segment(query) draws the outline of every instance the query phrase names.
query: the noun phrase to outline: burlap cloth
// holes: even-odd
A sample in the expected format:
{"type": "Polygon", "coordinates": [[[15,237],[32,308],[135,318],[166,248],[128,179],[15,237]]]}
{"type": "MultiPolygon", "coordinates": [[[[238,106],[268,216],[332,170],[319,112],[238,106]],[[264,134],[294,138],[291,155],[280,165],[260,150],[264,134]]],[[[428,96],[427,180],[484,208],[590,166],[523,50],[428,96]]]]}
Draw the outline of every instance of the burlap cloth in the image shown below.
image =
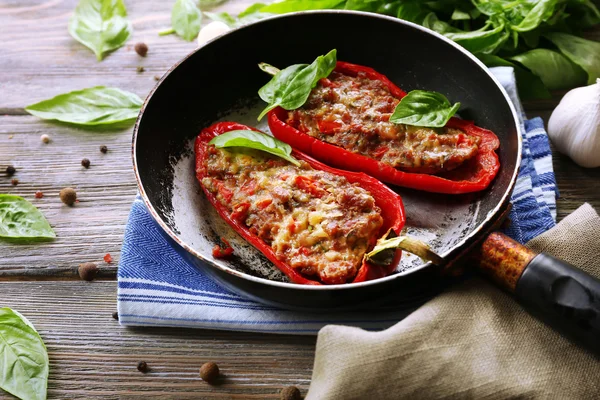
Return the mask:
{"type": "MultiPolygon", "coordinates": [[[[430,301],[393,327],[381,332],[369,332],[356,328],[330,325],[319,332],[312,381],[307,399],[450,399],[479,398],[494,399],[519,398],[585,399],[600,398],[600,359],[569,341],[524,311],[510,296],[483,280],[472,279],[455,287],[430,301]]],[[[552,229],[528,243],[531,248],[548,253],[580,267],[596,277],[600,277],[600,216],[586,203],[552,229]]]]}

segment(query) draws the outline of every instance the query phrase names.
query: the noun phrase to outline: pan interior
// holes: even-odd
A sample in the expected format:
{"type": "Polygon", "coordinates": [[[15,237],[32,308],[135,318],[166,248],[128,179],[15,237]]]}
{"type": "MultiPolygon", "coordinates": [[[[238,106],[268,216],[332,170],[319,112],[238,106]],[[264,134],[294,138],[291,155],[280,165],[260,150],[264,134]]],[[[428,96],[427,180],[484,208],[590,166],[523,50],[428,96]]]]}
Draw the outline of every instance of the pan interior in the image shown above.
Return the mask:
{"type": "MultiPolygon", "coordinates": [[[[405,90],[422,89],[435,90],[445,94],[450,100],[462,102],[461,115],[496,133],[501,141],[501,172],[489,189],[479,194],[449,196],[396,188],[403,198],[407,215],[407,233],[427,241],[439,254],[447,254],[465,239],[475,234],[493,212],[510,187],[517,161],[518,143],[514,118],[502,92],[484,70],[466,54],[452,45],[418,28],[392,20],[360,14],[330,13],[300,14],[269,20],[237,30],[199,49],[170,72],[148,100],[139,123],[134,151],[141,185],[158,217],[190,248],[210,259],[212,248],[222,236],[231,242],[236,251],[234,259],[210,261],[220,266],[277,281],[286,281],[285,277],[260,253],[238,236],[217,214],[205,198],[196,180],[194,171],[193,140],[200,130],[214,122],[229,120],[251,125],[268,132],[266,121],[258,123],[256,117],[265,105],[257,97],[257,90],[270,79],[255,66],[262,61],[281,67],[296,63],[306,63],[336,47],[338,51],[338,59],[372,67],[383,73],[405,90]]],[[[421,259],[405,255],[398,272],[407,272],[422,264],[421,259]]]]}

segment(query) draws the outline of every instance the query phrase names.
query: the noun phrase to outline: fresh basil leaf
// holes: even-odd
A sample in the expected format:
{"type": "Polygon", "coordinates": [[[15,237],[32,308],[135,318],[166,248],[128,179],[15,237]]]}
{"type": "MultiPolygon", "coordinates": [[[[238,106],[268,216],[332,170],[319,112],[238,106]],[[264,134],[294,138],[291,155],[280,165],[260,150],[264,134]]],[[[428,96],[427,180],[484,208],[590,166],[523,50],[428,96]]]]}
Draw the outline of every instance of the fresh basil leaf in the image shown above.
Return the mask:
{"type": "Polygon", "coordinates": [[[406,124],[415,126],[434,127],[441,127],[445,126],[449,119],[457,112],[460,107],[460,103],[451,104],[447,98],[442,94],[437,92],[420,90],[413,90],[403,97],[397,106],[389,120],[390,122],[398,124],[406,124]]]}
{"type": "Polygon", "coordinates": [[[23,238],[55,238],[56,236],[43,214],[32,204],[20,196],[5,194],[0,194],[0,237],[16,239],[23,238]]]}
{"type": "Polygon", "coordinates": [[[424,6],[423,2],[419,0],[406,0],[401,2],[397,10],[397,18],[416,23],[421,24],[430,11],[428,8],[424,6]]]}
{"type": "Polygon", "coordinates": [[[212,20],[215,21],[219,21],[224,23],[230,27],[233,28],[238,27],[238,20],[227,12],[214,13],[210,12],[204,12],[204,14],[212,20]]]}
{"type": "Polygon", "coordinates": [[[570,88],[583,85],[587,80],[585,71],[558,52],[539,48],[509,58],[521,64],[538,76],[549,90],[557,90],[570,88]]]}
{"type": "Polygon", "coordinates": [[[0,308],[0,360],[0,388],[24,400],[45,400],[47,396],[47,382],[49,370],[49,360],[46,348],[42,339],[31,323],[21,314],[9,308],[0,308]]]}
{"type": "Polygon", "coordinates": [[[70,21],[68,30],[71,36],[84,45],[94,51],[98,60],[102,60],[105,53],[121,47],[129,37],[132,31],[131,23],[126,19],[126,9],[122,0],[80,0],[70,21]]]}
{"type": "Polygon", "coordinates": [[[441,34],[444,34],[454,32],[463,32],[456,28],[445,22],[440,20],[435,13],[431,12],[426,15],[422,22],[422,25],[427,28],[435,31],[441,34]]]}
{"type": "Polygon", "coordinates": [[[212,139],[209,143],[218,148],[241,147],[254,149],[266,152],[286,160],[298,167],[300,164],[298,160],[291,156],[292,148],[286,143],[264,133],[251,130],[234,130],[219,135],[212,139]]]}
{"type": "Polygon", "coordinates": [[[492,52],[508,39],[508,33],[504,31],[504,26],[501,25],[491,30],[480,30],[468,32],[448,32],[443,35],[454,41],[473,53],[480,53],[478,52],[487,53],[492,52]]]}
{"type": "Polygon", "coordinates": [[[489,67],[506,66],[512,67],[514,69],[517,82],[517,88],[521,99],[526,100],[547,99],[552,97],[550,93],[540,78],[527,70],[515,64],[495,55],[483,54],[478,54],[477,57],[489,67]]]}
{"type": "Polygon", "coordinates": [[[344,9],[349,10],[361,11],[370,12],[375,12],[383,5],[383,1],[379,0],[347,0],[344,6],[344,9]]]}
{"type": "Polygon", "coordinates": [[[89,126],[114,124],[133,120],[137,117],[142,105],[142,101],[137,95],[114,88],[99,86],[59,95],[55,97],[26,107],[25,110],[31,114],[44,119],[55,120],[73,124],[89,126]]]}
{"type": "Polygon", "coordinates": [[[461,10],[457,8],[457,9],[454,10],[451,16],[451,20],[458,20],[456,21],[465,20],[469,20],[471,19],[471,15],[468,13],[461,10]]]}
{"type": "Polygon", "coordinates": [[[596,82],[596,79],[600,78],[600,42],[591,41],[572,35],[564,33],[555,32],[549,33],[545,36],[556,45],[565,56],[585,70],[588,76],[587,80],[587,84],[592,84],[596,82]]]}
{"type": "Polygon", "coordinates": [[[311,91],[316,85],[319,80],[328,76],[332,72],[336,65],[336,50],[334,49],[325,55],[317,57],[315,61],[309,65],[301,64],[293,65],[280,71],[264,86],[259,90],[258,94],[268,105],[261,113],[257,119],[260,120],[269,111],[279,106],[287,110],[291,110],[299,108],[306,102],[311,91]]]}
{"type": "Polygon", "coordinates": [[[539,0],[535,6],[527,13],[525,17],[517,26],[513,26],[512,29],[518,32],[525,32],[530,31],[538,27],[542,22],[547,20],[553,16],[554,10],[557,4],[557,0],[539,0]]]}
{"type": "Polygon", "coordinates": [[[267,5],[264,3],[255,3],[250,6],[240,13],[238,14],[238,18],[239,18],[253,14],[257,12],[261,12],[259,11],[267,5]]]}
{"type": "Polygon", "coordinates": [[[176,34],[185,40],[192,41],[198,36],[200,30],[202,18],[202,14],[200,10],[197,6],[195,0],[176,0],[171,13],[171,20],[172,28],[175,30],[176,34]]]}
{"type": "Polygon", "coordinates": [[[314,0],[310,1],[302,0],[285,0],[283,1],[270,4],[260,9],[260,12],[272,13],[279,14],[302,11],[324,9],[332,9],[337,7],[342,4],[346,0],[314,0]]]}

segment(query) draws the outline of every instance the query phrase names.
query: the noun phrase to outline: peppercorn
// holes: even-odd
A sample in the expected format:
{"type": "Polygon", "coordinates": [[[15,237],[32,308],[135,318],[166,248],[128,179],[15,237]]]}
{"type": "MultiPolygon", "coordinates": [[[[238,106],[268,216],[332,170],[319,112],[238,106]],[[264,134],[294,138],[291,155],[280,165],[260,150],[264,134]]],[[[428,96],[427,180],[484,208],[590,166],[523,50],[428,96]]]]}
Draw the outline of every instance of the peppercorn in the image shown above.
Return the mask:
{"type": "Polygon", "coordinates": [[[39,199],[43,198],[44,194],[43,196],[43,192],[39,191],[36,191],[34,197],[35,195],[35,198],[39,199]]]}
{"type": "Polygon", "coordinates": [[[148,51],[148,47],[145,43],[141,42],[139,42],[135,44],[134,49],[138,55],[144,57],[146,56],[148,51]]]}
{"type": "Polygon", "coordinates": [[[212,362],[207,362],[201,366],[199,372],[202,379],[207,382],[210,383],[214,382],[219,376],[220,372],[218,367],[216,363],[212,362]]]}
{"type": "Polygon", "coordinates": [[[88,169],[90,166],[90,160],[86,158],[84,158],[83,160],[82,158],[81,164],[84,168],[88,169]]]}
{"type": "Polygon", "coordinates": [[[145,70],[146,69],[142,66],[138,66],[136,70],[137,70],[138,73],[144,72],[145,70]]]}
{"type": "Polygon", "coordinates": [[[46,134],[42,134],[40,138],[43,143],[48,144],[50,141],[50,136],[46,134]]]}
{"type": "Polygon", "coordinates": [[[138,371],[145,373],[148,372],[149,369],[147,363],[144,361],[140,361],[137,366],[138,371]]]}
{"type": "Polygon", "coordinates": [[[76,202],[77,196],[75,191],[73,188],[67,187],[68,188],[64,188],[60,191],[59,196],[62,202],[67,205],[71,206],[76,202]]]}
{"type": "Polygon", "coordinates": [[[293,386],[289,386],[281,390],[280,395],[280,399],[283,400],[301,400],[302,398],[300,391],[297,387],[293,386]]]}
{"type": "Polygon", "coordinates": [[[100,147],[100,151],[105,154],[107,153],[108,149],[106,145],[101,145],[100,147]]]}
{"type": "Polygon", "coordinates": [[[156,81],[158,81],[162,78],[160,76],[156,75],[155,74],[154,79],[156,81]]]}
{"type": "Polygon", "coordinates": [[[16,170],[12,165],[8,165],[6,169],[6,173],[8,176],[12,176],[16,171],[16,170]]]}
{"type": "Polygon", "coordinates": [[[112,315],[113,319],[117,320],[118,322],[119,318],[118,312],[113,312],[112,315]]]}
{"type": "Polygon", "coordinates": [[[11,183],[13,186],[17,186],[19,184],[19,180],[17,179],[13,179],[12,178],[11,183]]]}
{"type": "Polygon", "coordinates": [[[86,281],[91,281],[94,279],[98,272],[98,268],[96,264],[95,263],[87,262],[89,263],[84,263],[80,265],[79,264],[78,271],[80,278],[86,281]]]}

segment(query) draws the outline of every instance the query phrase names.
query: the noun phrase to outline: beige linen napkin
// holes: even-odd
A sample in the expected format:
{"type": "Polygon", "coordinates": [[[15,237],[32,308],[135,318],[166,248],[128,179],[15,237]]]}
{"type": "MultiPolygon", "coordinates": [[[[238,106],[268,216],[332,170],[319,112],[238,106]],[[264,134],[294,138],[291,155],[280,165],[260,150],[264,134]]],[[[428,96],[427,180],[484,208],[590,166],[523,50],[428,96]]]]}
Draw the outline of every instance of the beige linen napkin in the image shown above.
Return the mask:
{"type": "MultiPolygon", "coordinates": [[[[492,399],[525,398],[587,399],[600,397],[600,359],[567,340],[523,310],[510,296],[483,280],[471,279],[433,299],[393,327],[381,332],[369,332],[356,328],[340,326],[326,326],[319,332],[312,381],[307,399],[448,399],[481,398],[492,399]]],[[[596,277],[600,277],[600,216],[586,203],[552,229],[527,244],[535,250],[548,253],[580,267],[596,277]]]]}

